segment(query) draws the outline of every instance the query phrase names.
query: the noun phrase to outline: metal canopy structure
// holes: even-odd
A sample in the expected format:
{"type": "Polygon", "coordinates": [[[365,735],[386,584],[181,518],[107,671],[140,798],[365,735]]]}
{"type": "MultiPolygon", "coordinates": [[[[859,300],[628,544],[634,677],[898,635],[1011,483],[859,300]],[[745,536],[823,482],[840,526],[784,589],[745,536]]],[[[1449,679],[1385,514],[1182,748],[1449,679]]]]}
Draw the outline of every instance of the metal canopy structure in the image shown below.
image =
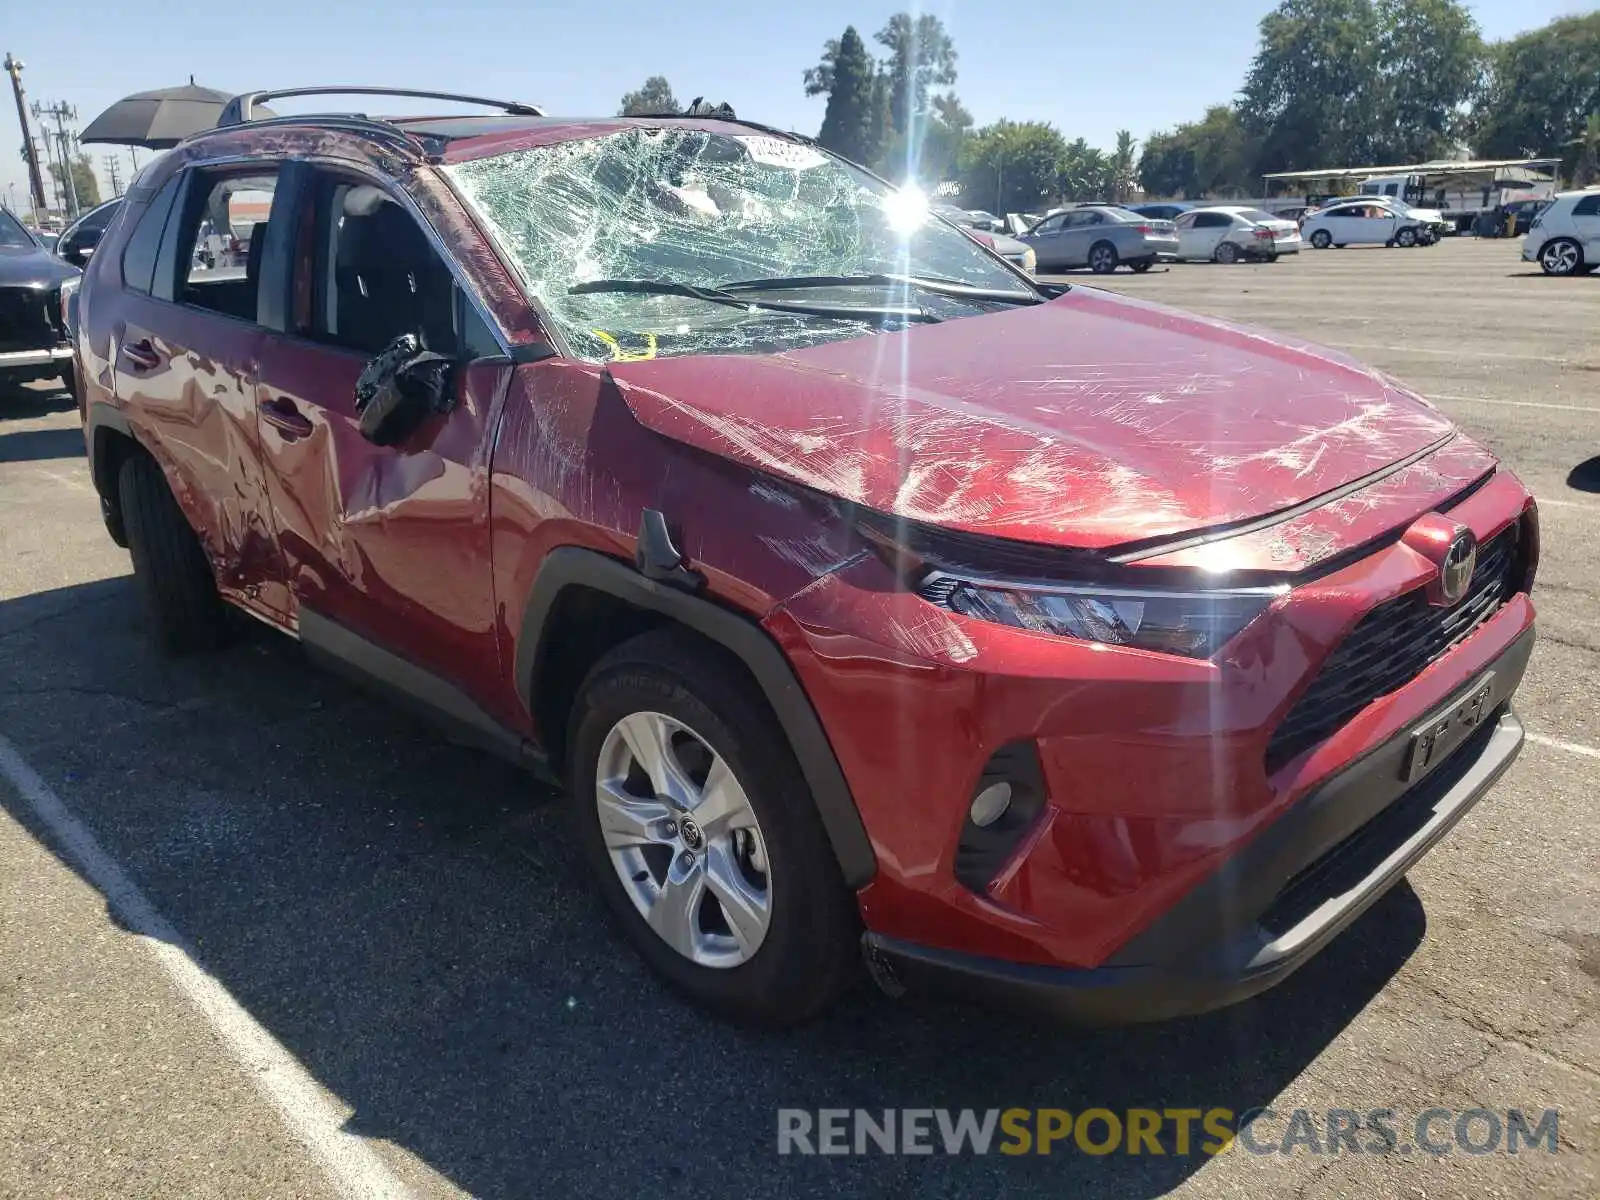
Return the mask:
{"type": "Polygon", "coordinates": [[[1331,186],[1379,176],[1417,175],[1428,179],[1458,183],[1463,186],[1488,185],[1500,179],[1542,183],[1552,178],[1561,161],[1559,157],[1492,160],[1438,160],[1408,164],[1345,167],[1269,173],[1262,176],[1269,183],[1327,183],[1331,186]]]}

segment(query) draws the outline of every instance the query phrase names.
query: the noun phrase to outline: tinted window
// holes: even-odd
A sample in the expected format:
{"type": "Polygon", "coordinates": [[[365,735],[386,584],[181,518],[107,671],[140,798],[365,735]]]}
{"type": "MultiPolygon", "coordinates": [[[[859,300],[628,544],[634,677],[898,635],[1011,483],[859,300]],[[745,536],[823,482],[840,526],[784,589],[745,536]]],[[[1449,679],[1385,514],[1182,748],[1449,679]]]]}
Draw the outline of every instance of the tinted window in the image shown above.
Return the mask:
{"type": "MultiPolygon", "coordinates": [[[[295,255],[296,293],[310,293],[309,325],[300,331],[319,341],[374,355],[401,334],[418,333],[427,349],[453,356],[482,345],[486,329],[462,330],[471,307],[459,303],[453,276],[420,223],[400,202],[372,184],[323,177],[315,188],[310,237],[302,240],[295,255]],[[309,275],[310,287],[302,289],[298,280],[309,275]]],[[[497,343],[488,353],[500,353],[497,343]]]]}
{"type": "Polygon", "coordinates": [[[72,229],[80,232],[84,231],[105,230],[120,207],[120,200],[113,200],[102,205],[84,216],[80,220],[72,229]]]}
{"type": "Polygon", "coordinates": [[[1215,228],[1226,227],[1232,225],[1232,218],[1226,213],[1201,213],[1196,216],[1194,223],[1195,228],[1215,228]]]}
{"type": "Polygon", "coordinates": [[[1278,219],[1271,214],[1265,211],[1257,209],[1244,209],[1239,212],[1238,215],[1249,221],[1259,223],[1278,219]]]}
{"type": "Polygon", "coordinates": [[[1572,212],[1572,216],[1588,216],[1600,214],[1600,192],[1579,199],[1572,212]]]}
{"type": "Polygon", "coordinates": [[[37,248],[33,239],[20,223],[13,218],[9,212],[0,208],[0,246],[30,249],[37,248]]]}
{"type": "Polygon", "coordinates": [[[148,294],[152,291],[152,282],[163,232],[180,187],[181,173],[171,178],[146,208],[125,247],[122,262],[122,270],[125,287],[148,294]]]}

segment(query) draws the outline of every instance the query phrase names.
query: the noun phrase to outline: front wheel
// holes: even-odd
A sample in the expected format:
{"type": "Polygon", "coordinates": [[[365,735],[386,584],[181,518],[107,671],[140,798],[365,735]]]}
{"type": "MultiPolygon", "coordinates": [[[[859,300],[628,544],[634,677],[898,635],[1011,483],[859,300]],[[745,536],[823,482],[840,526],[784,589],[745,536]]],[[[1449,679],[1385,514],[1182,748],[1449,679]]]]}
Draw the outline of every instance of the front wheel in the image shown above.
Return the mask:
{"type": "Polygon", "coordinates": [[[1116,271],[1119,264],[1119,257],[1115,247],[1108,242],[1099,242],[1091,248],[1088,258],[1088,264],[1092,272],[1096,274],[1110,274],[1116,271]]]}
{"type": "Polygon", "coordinates": [[[762,1025],[786,1025],[815,1014],[849,985],[856,963],[856,911],[793,753],[765,699],[741,671],[690,635],[664,630],[641,635],[607,654],[584,681],[575,713],[569,776],[579,839],[605,900],[641,957],[676,990],[725,1017],[762,1025]]]}
{"type": "Polygon", "coordinates": [[[1417,243],[1417,233],[1411,229],[1403,229],[1397,232],[1395,239],[1395,244],[1403,248],[1409,248],[1414,247],[1417,243]]]}
{"type": "Polygon", "coordinates": [[[1327,249],[1331,244],[1331,235],[1325,230],[1317,230],[1312,235],[1310,239],[1311,245],[1315,248],[1321,250],[1327,249]]]}
{"type": "Polygon", "coordinates": [[[1575,241],[1565,238],[1559,238],[1548,243],[1540,250],[1539,259],[1541,268],[1547,275],[1558,276],[1569,276],[1578,272],[1584,263],[1581,249],[1575,241]]]}

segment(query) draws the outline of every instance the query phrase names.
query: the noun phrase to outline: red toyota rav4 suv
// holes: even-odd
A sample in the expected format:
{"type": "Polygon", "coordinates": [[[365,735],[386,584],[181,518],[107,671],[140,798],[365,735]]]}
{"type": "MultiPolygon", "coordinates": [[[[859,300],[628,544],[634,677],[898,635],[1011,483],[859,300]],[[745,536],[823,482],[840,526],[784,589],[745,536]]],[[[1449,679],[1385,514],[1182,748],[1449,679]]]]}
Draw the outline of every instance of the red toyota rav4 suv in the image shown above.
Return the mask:
{"type": "Polygon", "coordinates": [[[598,887],[642,956],[682,992],[737,1018],[784,1022],[816,1012],[865,962],[887,990],[934,978],[1092,1018],[1149,1019],[1217,1007],[1280,981],[1362,913],[1479,799],[1518,752],[1523,733],[1509,706],[1534,640],[1535,505],[1522,485],[1421,397],[1334,352],[1090,289],[1038,286],[923,205],[808,141],[717,112],[686,117],[557,120],[515,103],[492,116],[380,120],[344,115],[251,119],[255,103],[279,92],[238,97],[221,121],[144,170],[82,283],[75,343],[92,471],[111,535],[129,548],[155,633],[170,650],[214,644],[230,604],[299,639],[312,655],[389,686],[491,746],[564,778],[598,887]],[[194,251],[201,228],[228,229],[249,247],[244,267],[206,267],[194,251]]]}

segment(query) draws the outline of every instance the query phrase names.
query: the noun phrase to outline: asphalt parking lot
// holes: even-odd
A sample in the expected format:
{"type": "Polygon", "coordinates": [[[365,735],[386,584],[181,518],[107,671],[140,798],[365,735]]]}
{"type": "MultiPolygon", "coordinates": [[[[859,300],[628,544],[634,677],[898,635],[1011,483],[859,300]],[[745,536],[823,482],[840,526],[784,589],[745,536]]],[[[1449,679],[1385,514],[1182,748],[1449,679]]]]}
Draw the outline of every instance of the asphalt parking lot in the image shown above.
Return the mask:
{"type": "Polygon", "coordinates": [[[214,658],[163,661],[144,640],[126,559],[102,530],[70,398],[37,386],[0,398],[0,1182],[15,1197],[438,1195],[871,1196],[1595,1196],[1600,1190],[1600,570],[1600,277],[1550,280],[1517,259],[1517,243],[1455,240],[1430,249],[1307,252],[1274,265],[1187,266],[1077,281],[1286,331],[1351,351],[1423,391],[1523,476],[1543,504],[1539,647],[1517,703],[1532,738],[1511,773],[1409,878],[1284,987],[1230,1011],[1160,1027],[1082,1032],[966,1004],[886,999],[866,988],[817,1023],[777,1036],[729,1030],[685,1008],[655,984],[591,900],[554,797],[526,778],[308,667],[293,644],[262,629],[214,658]],[[1561,1110],[1558,1153],[1179,1155],[792,1158],[776,1155],[776,1111],[782,1107],[1307,1108],[1561,1110]],[[303,1140],[330,1110],[353,1137],[303,1140]]]}

